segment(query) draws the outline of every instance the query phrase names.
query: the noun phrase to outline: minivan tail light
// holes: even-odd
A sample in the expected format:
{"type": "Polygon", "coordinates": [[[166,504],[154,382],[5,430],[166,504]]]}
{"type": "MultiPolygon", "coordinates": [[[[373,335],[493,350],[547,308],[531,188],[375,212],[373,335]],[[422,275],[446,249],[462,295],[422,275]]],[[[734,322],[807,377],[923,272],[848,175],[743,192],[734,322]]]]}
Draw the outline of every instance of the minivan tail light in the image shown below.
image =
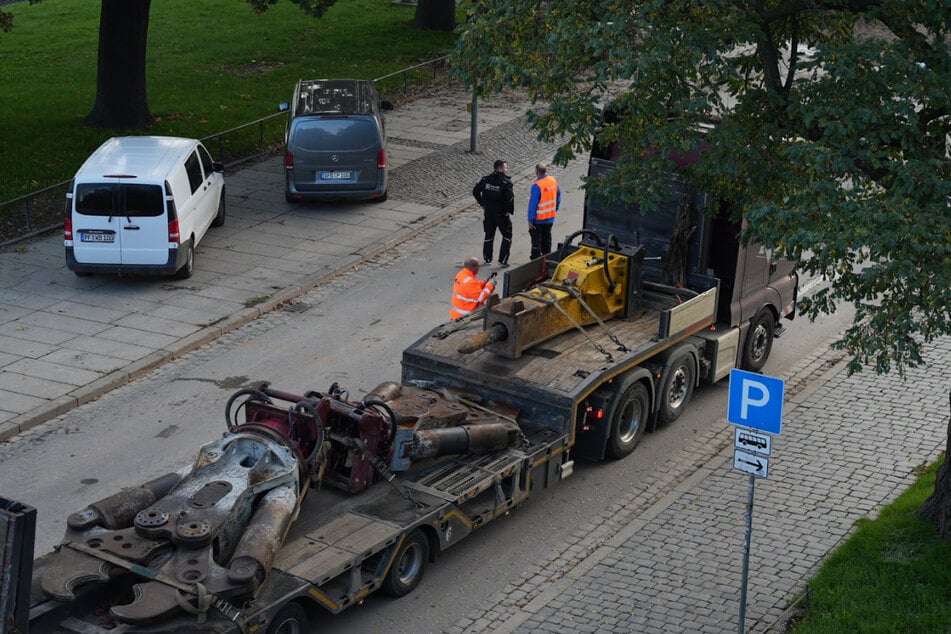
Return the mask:
{"type": "Polygon", "coordinates": [[[64,219],[64,239],[70,242],[73,238],[72,219],[68,214],[64,219]]]}
{"type": "Polygon", "coordinates": [[[379,169],[383,169],[387,167],[386,152],[384,149],[378,150],[377,160],[379,169]]]}
{"type": "Polygon", "coordinates": [[[168,241],[171,243],[180,243],[180,233],[179,222],[177,218],[176,219],[170,220],[168,224],[168,241]]]}
{"type": "Polygon", "coordinates": [[[290,151],[285,151],[284,164],[286,170],[294,170],[294,154],[290,151]]]}

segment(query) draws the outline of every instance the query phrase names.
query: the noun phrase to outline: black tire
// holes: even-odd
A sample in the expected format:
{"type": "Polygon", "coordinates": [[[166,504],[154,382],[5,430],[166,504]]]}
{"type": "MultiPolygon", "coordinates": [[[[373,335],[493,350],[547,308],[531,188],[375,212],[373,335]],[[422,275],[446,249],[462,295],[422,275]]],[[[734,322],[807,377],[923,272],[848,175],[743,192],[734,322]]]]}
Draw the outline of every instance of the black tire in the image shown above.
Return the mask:
{"type": "Polygon", "coordinates": [[[666,371],[660,396],[659,411],[659,417],[662,423],[671,423],[680,417],[689,402],[690,402],[696,381],[694,360],[688,351],[683,351],[676,356],[673,362],[666,371]]]}
{"type": "Polygon", "coordinates": [[[751,320],[743,350],[741,367],[746,370],[758,372],[764,367],[770,354],[775,332],[775,324],[773,314],[768,308],[764,308],[751,320]]]}
{"type": "Polygon", "coordinates": [[[225,191],[223,187],[219,200],[217,213],[212,222],[212,227],[222,227],[225,223],[226,215],[225,191]]]}
{"type": "Polygon", "coordinates": [[[624,458],[631,453],[640,441],[646,430],[649,414],[649,394],[642,382],[635,382],[622,393],[612,411],[610,432],[605,453],[610,457],[616,459],[624,458]]]}
{"type": "Polygon", "coordinates": [[[385,190],[381,196],[375,199],[375,202],[384,202],[388,200],[388,190],[385,190]]]}
{"type": "Polygon", "coordinates": [[[189,279],[192,275],[194,271],[194,249],[193,240],[189,240],[187,247],[186,260],[182,267],[176,272],[175,277],[178,279],[189,279]]]}
{"type": "Polygon", "coordinates": [[[421,581],[429,555],[429,542],[422,530],[416,528],[406,538],[400,547],[384,580],[381,589],[384,594],[393,597],[401,597],[411,592],[421,581]]]}
{"type": "Polygon", "coordinates": [[[299,202],[299,199],[294,198],[290,193],[286,192],[285,194],[285,198],[286,202],[290,203],[295,204],[299,202]]]}
{"type": "Polygon", "coordinates": [[[307,634],[309,631],[309,626],[307,614],[301,605],[295,602],[291,602],[284,606],[270,623],[265,634],[307,634]]]}
{"type": "Polygon", "coordinates": [[[87,277],[92,275],[92,273],[84,271],[73,271],[76,276],[81,277],[87,277]]]}

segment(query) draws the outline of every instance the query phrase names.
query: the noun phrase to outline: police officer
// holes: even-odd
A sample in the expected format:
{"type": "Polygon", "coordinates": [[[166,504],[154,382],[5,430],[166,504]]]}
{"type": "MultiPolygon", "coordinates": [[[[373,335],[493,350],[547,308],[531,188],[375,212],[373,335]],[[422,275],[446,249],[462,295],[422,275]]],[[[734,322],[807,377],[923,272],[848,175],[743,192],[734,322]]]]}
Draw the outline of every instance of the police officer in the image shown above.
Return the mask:
{"type": "Polygon", "coordinates": [[[483,249],[484,263],[492,263],[495,235],[497,228],[502,236],[498,260],[500,266],[507,268],[512,238],[512,222],[510,217],[514,212],[514,194],[512,181],[507,174],[507,163],[502,160],[496,160],[493,165],[494,171],[480,180],[472,190],[472,194],[484,211],[483,227],[485,235],[483,249]]]}

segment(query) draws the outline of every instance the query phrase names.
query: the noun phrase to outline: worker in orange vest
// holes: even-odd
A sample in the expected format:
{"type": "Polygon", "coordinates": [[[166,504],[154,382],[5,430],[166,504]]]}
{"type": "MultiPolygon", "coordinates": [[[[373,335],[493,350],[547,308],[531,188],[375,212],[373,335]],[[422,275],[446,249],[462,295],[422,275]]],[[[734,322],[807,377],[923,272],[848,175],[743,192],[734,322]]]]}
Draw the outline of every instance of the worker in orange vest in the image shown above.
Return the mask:
{"type": "Polygon", "coordinates": [[[561,194],[557,181],[553,176],[547,175],[547,164],[539,163],[535,167],[536,179],[531,187],[528,209],[528,223],[531,242],[531,251],[530,258],[534,260],[551,251],[551,230],[560,206],[561,194]]]}
{"type": "Polygon", "coordinates": [[[477,277],[480,267],[480,261],[474,257],[467,257],[464,263],[464,267],[455,277],[451,301],[450,318],[457,319],[469,315],[483,305],[494,290],[496,273],[494,271],[486,281],[478,281],[477,277]]]}

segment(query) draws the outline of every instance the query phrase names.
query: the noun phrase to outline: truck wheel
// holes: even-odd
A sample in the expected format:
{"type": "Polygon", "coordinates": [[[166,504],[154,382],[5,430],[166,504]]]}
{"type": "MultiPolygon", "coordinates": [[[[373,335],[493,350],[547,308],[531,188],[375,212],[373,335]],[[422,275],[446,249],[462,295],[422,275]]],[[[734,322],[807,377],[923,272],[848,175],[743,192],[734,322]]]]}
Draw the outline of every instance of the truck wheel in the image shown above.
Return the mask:
{"type": "Polygon", "coordinates": [[[225,191],[223,187],[219,200],[217,213],[212,222],[212,227],[219,227],[225,225],[226,216],[225,195],[225,191]]]}
{"type": "Polygon", "coordinates": [[[307,614],[301,605],[295,602],[291,602],[281,608],[273,620],[269,624],[266,634],[305,634],[309,632],[307,614]]]}
{"type": "Polygon", "coordinates": [[[646,387],[640,382],[636,382],[627,388],[619,398],[612,415],[610,432],[606,452],[611,457],[617,459],[623,458],[632,452],[643,436],[647,426],[649,410],[649,397],[646,387]]]}
{"type": "Polygon", "coordinates": [[[680,417],[690,400],[696,382],[694,361],[691,355],[684,350],[675,359],[666,372],[661,393],[661,399],[659,411],[659,417],[663,423],[671,423],[680,417]]]}
{"type": "Polygon", "coordinates": [[[176,272],[175,277],[178,279],[187,279],[192,276],[194,268],[194,252],[193,239],[188,241],[186,259],[182,267],[176,272]]]}
{"type": "Polygon", "coordinates": [[[753,371],[758,371],[763,368],[770,354],[775,330],[774,318],[769,308],[763,308],[754,318],[751,322],[744,345],[742,359],[742,369],[753,371]]]}
{"type": "Polygon", "coordinates": [[[415,529],[407,536],[396,555],[389,571],[383,581],[382,590],[386,595],[393,597],[401,597],[411,592],[420,583],[429,555],[429,543],[424,533],[419,529],[415,529]]]}

